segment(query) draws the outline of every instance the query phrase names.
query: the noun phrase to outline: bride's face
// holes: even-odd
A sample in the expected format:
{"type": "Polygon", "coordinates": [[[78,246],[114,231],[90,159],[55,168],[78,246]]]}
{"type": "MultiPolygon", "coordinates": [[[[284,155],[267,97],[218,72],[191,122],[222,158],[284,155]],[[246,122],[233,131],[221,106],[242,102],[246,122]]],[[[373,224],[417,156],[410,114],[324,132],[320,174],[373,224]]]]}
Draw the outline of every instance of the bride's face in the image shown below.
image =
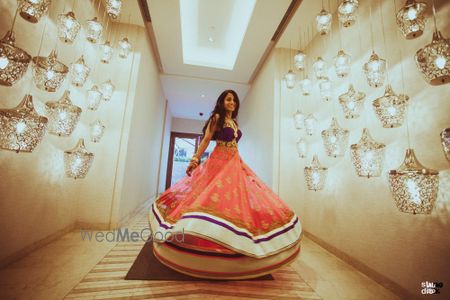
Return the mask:
{"type": "Polygon", "coordinates": [[[224,105],[226,110],[229,111],[233,112],[235,110],[236,106],[236,102],[232,93],[228,93],[225,98],[224,101],[224,105]]]}

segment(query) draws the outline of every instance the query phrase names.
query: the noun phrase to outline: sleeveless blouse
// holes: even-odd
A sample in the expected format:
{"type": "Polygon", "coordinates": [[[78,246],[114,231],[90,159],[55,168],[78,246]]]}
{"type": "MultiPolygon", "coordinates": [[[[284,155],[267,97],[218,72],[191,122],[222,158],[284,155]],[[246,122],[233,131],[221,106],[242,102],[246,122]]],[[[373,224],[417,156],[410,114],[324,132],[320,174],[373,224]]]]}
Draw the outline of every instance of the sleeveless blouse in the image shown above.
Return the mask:
{"type": "MultiPolygon", "coordinates": [[[[234,129],[227,124],[225,124],[221,131],[218,132],[216,138],[216,140],[220,140],[222,141],[229,142],[233,141],[234,137],[234,129]]],[[[242,133],[240,129],[238,129],[237,134],[236,142],[238,142],[242,135],[242,133]]]]}

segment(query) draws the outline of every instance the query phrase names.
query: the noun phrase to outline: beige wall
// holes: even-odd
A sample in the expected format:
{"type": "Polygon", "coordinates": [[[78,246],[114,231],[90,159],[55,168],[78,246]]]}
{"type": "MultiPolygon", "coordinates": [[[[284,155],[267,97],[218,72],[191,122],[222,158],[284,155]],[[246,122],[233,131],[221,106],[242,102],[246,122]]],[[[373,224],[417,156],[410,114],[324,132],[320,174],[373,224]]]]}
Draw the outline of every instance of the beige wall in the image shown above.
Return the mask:
{"type": "Polygon", "coordinates": [[[166,176],[167,172],[168,157],[169,153],[170,135],[172,128],[172,117],[169,105],[168,106],[168,102],[167,105],[164,130],[164,139],[160,164],[160,173],[159,182],[158,193],[162,193],[165,189],[166,176]]]}
{"type": "MultiPolygon", "coordinates": [[[[47,134],[33,153],[17,153],[0,150],[0,168],[2,175],[0,182],[0,222],[2,228],[8,228],[0,233],[3,247],[0,251],[0,263],[4,264],[74,227],[88,229],[105,229],[114,227],[146,200],[156,194],[165,102],[151,51],[143,27],[132,26],[127,29],[122,25],[110,24],[114,30],[111,38],[116,40],[127,33],[133,44],[135,55],[131,55],[126,59],[119,59],[116,52],[111,63],[107,65],[99,63],[98,46],[87,43],[83,31],[72,46],[57,42],[55,20],[64,7],[64,1],[54,1],[51,7],[40,54],[46,56],[56,45],[59,54],[58,59],[68,65],[77,59],[83,52],[87,63],[93,69],[83,88],[74,88],[67,78],[63,86],[55,94],[41,91],[31,84],[31,65],[26,76],[12,87],[0,86],[1,108],[15,107],[26,93],[31,89],[37,111],[43,115],[45,102],[59,99],[66,88],[71,90],[72,102],[83,109],[79,123],[70,137],[59,137],[47,134]],[[85,179],[74,180],[64,177],[63,151],[72,148],[82,136],[85,140],[86,148],[95,154],[93,165],[85,179]],[[87,109],[85,101],[86,90],[94,83],[100,83],[110,78],[116,86],[116,91],[110,102],[102,102],[98,110],[94,112],[87,109]],[[107,128],[100,143],[91,142],[89,136],[89,124],[97,119],[101,119],[107,128]]],[[[46,22],[45,18],[36,24],[29,23],[18,16],[15,26],[16,44],[35,57],[38,53],[42,34],[46,22]]],[[[2,37],[10,27],[17,3],[13,0],[0,2],[0,33],[2,37]]],[[[83,22],[95,16],[95,9],[87,3],[82,7],[78,5],[75,11],[76,17],[83,22]]],[[[66,12],[71,6],[73,1],[66,1],[66,12]]]]}
{"type": "Polygon", "coordinates": [[[275,109],[274,100],[276,101],[275,84],[276,57],[271,55],[259,73],[245,99],[241,99],[241,104],[238,117],[239,126],[242,132],[242,137],[239,141],[239,151],[242,158],[248,165],[268,186],[273,187],[274,157],[274,148],[275,136],[274,119],[277,115],[274,110],[275,109]]]}
{"type": "Polygon", "coordinates": [[[174,117],[173,119],[172,117],[171,127],[171,131],[176,132],[193,133],[200,134],[202,133],[202,129],[206,121],[200,120],[186,119],[182,118],[178,118],[174,117]]]}
{"type": "MultiPolygon", "coordinates": [[[[371,102],[382,95],[384,88],[376,89],[368,87],[361,67],[370,57],[370,36],[368,2],[360,3],[360,10],[362,49],[359,44],[358,25],[342,30],[342,42],[345,51],[351,55],[353,63],[351,80],[356,88],[366,93],[365,113],[359,119],[351,120],[345,119],[336,97],[347,90],[349,79],[337,79],[333,73],[334,94],[332,102],[327,103],[320,99],[318,88],[315,81],[312,97],[299,97],[301,89],[288,90],[282,85],[280,107],[281,111],[280,194],[300,215],[304,229],[328,247],[351,261],[386,285],[391,285],[407,298],[420,296],[420,285],[423,280],[449,282],[448,261],[450,245],[449,226],[450,172],[449,165],[443,154],[439,136],[441,129],[450,126],[448,95],[450,91],[450,85],[430,86],[424,81],[413,60],[414,52],[431,41],[432,22],[429,18],[424,36],[414,40],[406,40],[396,34],[397,27],[393,15],[393,1],[383,0],[383,11],[387,49],[383,45],[379,5],[373,10],[375,42],[375,51],[389,62],[390,78],[395,92],[402,92],[399,48],[403,53],[402,61],[404,69],[405,90],[410,97],[409,120],[411,143],[420,161],[426,166],[440,171],[440,191],[436,207],[431,215],[412,215],[398,212],[390,193],[387,174],[389,170],[398,168],[403,160],[407,145],[406,126],[390,129],[382,128],[371,107],[371,102]],[[320,132],[329,127],[332,116],[337,116],[340,125],[350,131],[349,144],[358,143],[363,127],[368,127],[373,138],[386,144],[386,156],[382,176],[378,178],[360,178],[356,176],[348,150],[343,158],[328,158],[325,153],[320,132]],[[295,143],[304,133],[294,129],[292,117],[297,107],[298,100],[304,112],[313,112],[318,120],[316,133],[307,139],[310,148],[307,158],[302,160],[297,155],[295,143]],[[321,163],[329,168],[326,189],[316,192],[305,190],[303,167],[310,164],[313,153],[318,154],[321,163]]],[[[310,58],[309,64],[320,55],[329,63],[339,50],[339,36],[333,31],[332,41],[316,36],[306,50],[310,58]]],[[[450,4],[443,5],[446,1],[436,1],[438,7],[438,25],[444,36],[450,37],[449,18],[450,4]]],[[[289,50],[277,50],[280,63],[277,78],[285,74],[288,68],[289,50]]],[[[310,67],[310,79],[314,75],[310,67]]]]}

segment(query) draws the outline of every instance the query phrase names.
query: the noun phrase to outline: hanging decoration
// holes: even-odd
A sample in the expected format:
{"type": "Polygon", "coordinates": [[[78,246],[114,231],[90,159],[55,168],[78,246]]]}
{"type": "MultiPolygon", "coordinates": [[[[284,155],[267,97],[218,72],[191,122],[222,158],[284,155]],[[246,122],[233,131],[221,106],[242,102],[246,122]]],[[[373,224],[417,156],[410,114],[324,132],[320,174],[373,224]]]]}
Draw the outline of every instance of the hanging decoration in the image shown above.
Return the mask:
{"type": "Polygon", "coordinates": [[[122,2],[121,0],[106,0],[106,10],[109,16],[114,19],[118,19],[117,18],[120,14],[121,10],[122,2]]]}
{"type": "Polygon", "coordinates": [[[101,121],[99,119],[91,124],[90,125],[90,131],[91,141],[95,143],[99,142],[102,137],[104,133],[105,127],[101,121]]]}
{"type": "Polygon", "coordinates": [[[344,27],[348,27],[354,24],[356,20],[357,14],[358,4],[359,4],[357,0],[345,0],[339,5],[338,10],[338,18],[341,23],[344,27]]]}
{"type": "Polygon", "coordinates": [[[303,129],[304,127],[305,116],[304,115],[298,108],[295,114],[294,112],[293,118],[294,120],[294,125],[296,129],[303,129]]]}
{"type": "Polygon", "coordinates": [[[69,70],[67,66],[61,62],[57,61],[57,55],[56,50],[52,50],[48,57],[37,56],[32,59],[33,63],[33,78],[35,83],[38,88],[50,92],[54,92],[60,87],[64,80],[69,70]]]}
{"type": "Polygon", "coordinates": [[[378,118],[381,122],[384,128],[392,128],[401,126],[403,122],[409,98],[407,95],[399,94],[401,95],[396,95],[392,89],[391,85],[387,85],[383,96],[376,99],[372,103],[372,105],[378,118]]]}
{"type": "Polygon", "coordinates": [[[365,73],[369,86],[377,88],[382,86],[384,84],[386,68],[386,61],[378,56],[375,52],[372,52],[372,54],[368,62],[364,64],[363,69],[365,73]]]}
{"type": "Polygon", "coordinates": [[[306,55],[305,53],[299,50],[295,56],[294,57],[294,65],[297,70],[304,70],[305,67],[306,55]]]}
{"type": "Polygon", "coordinates": [[[64,151],[64,156],[65,172],[67,177],[77,179],[81,178],[85,178],[85,177],[91,166],[94,158],[94,154],[87,151],[85,147],[84,141],[85,140],[81,138],[73,149],[64,151]]]}
{"type": "Polygon", "coordinates": [[[37,23],[40,19],[48,10],[51,0],[18,0],[19,8],[21,17],[28,21],[32,23],[37,23]]]}
{"type": "Polygon", "coordinates": [[[450,128],[446,128],[444,129],[443,129],[440,135],[441,137],[441,141],[443,149],[446,158],[450,163],[450,128]]]}
{"type": "Polygon", "coordinates": [[[316,17],[316,26],[317,30],[321,35],[325,35],[326,34],[330,31],[331,25],[332,17],[331,13],[327,12],[323,7],[322,9],[316,17]]]}
{"type": "Polygon", "coordinates": [[[337,55],[334,59],[334,66],[337,77],[342,78],[347,76],[350,72],[350,63],[351,59],[350,55],[346,54],[343,49],[339,50],[337,55]]]}
{"type": "Polygon", "coordinates": [[[42,139],[45,134],[48,121],[46,117],[40,115],[35,111],[31,95],[25,95],[22,101],[15,108],[9,109],[0,109],[0,148],[7,150],[19,152],[32,152],[42,139]]]}
{"type": "Polygon", "coordinates": [[[364,128],[360,141],[356,144],[351,144],[351,152],[352,162],[355,168],[357,175],[361,177],[379,177],[381,174],[383,166],[385,150],[385,145],[377,142],[371,137],[367,128],[364,128]]]}
{"type": "Polygon", "coordinates": [[[131,49],[131,44],[128,39],[129,38],[125,37],[118,43],[119,45],[119,57],[122,58],[127,58],[131,49]]]}
{"type": "Polygon", "coordinates": [[[87,105],[88,109],[93,110],[97,110],[99,105],[102,98],[102,94],[97,86],[98,85],[93,85],[90,90],[87,91],[87,105]]]}
{"type": "Polygon", "coordinates": [[[111,99],[115,89],[115,87],[112,82],[111,80],[108,80],[106,81],[100,85],[100,91],[102,94],[102,99],[106,101],[108,101],[111,99]]]}
{"type": "Polygon", "coordinates": [[[86,21],[86,32],[85,30],[86,35],[86,39],[90,42],[96,44],[101,38],[103,30],[103,26],[98,21],[97,17],[95,17],[91,20],[86,21]]]}
{"type": "Polygon", "coordinates": [[[327,101],[331,100],[332,96],[332,82],[328,79],[330,78],[326,77],[319,80],[319,87],[321,98],[326,101],[327,101]]]}
{"type": "Polygon", "coordinates": [[[73,105],[70,99],[70,91],[66,90],[62,96],[59,101],[49,101],[45,103],[46,107],[47,115],[49,119],[49,124],[48,129],[49,133],[60,136],[67,136],[71,135],[77,124],[79,120],[82,111],[80,107],[73,105]]]}
{"type": "Polygon", "coordinates": [[[430,214],[434,206],[437,197],[439,182],[438,171],[426,168],[420,163],[416,157],[413,149],[407,149],[404,161],[398,169],[389,171],[389,176],[390,188],[393,195],[396,206],[401,212],[417,214],[430,214]]]}
{"type": "Polygon", "coordinates": [[[313,190],[315,191],[324,189],[327,173],[327,168],[322,166],[319,161],[317,155],[314,155],[313,158],[311,165],[304,168],[305,178],[308,190],[313,190]]]}
{"type": "Polygon", "coordinates": [[[306,74],[304,79],[300,81],[300,84],[302,95],[306,96],[310,95],[311,91],[312,82],[311,81],[308,77],[306,74]]]}
{"type": "Polygon", "coordinates": [[[316,78],[320,80],[321,79],[323,79],[327,77],[327,65],[325,61],[320,57],[319,56],[315,62],[314,61],[313,67],[315,74],[316,78]]]}
{"type": "Polygon", "coordinates": [[[101,46],[101,62],[104,63],[109,63],[112,57],[113,53],[113,47],[111,47],[111,45],[109,41],[107,41],[102,45],[101,46]]]}
{"type": "Polygon", "coordinates": [[[326,152],[328,156],[336,158],[336,157],[340,157],[344,156],[347,145],[348,147],[349,130],[341,128],[338,123],[336,118],[334,116],[332,119],[330,128],[323,130],[321,134],[326,152]]]}
{"type": "Polygon", "coordinates": [[[343,110],[345,118],[349,119],[358,118],[364,106],[365,93],[356,91],[351,83],[347,92],[339,96],[339,102],[343,110]]]}
{"type": "Polygon", "coordinates": [[[296,74],[290,69],[289,69],[288,73],[284,75],[285,80],[286,84],[286,87],[289,89],[293,89],[295,85],[296,74]]]}
{"type": "Polygon", "coordinates": [[[312,136],[315,130],[315,125],[316,127],[317,120],[314,116],[313,114],[309,114],[305,119],[305,129],[307,134],[311,136],[312,136]]]}
{"type": "Polygon", "coordinates": [[[68,13],[58,15],[57,22],[57,24],[58,36],[61,41],[68,44],[72,44],[73,42],[76,38],[81,28],[81,25],[77,20],[73,11],[69,11],[68,13]]]}
{"type": "Polygon", "coordinates": [[[424,15],[427,5],[426,3],[422,2],[418,2],[414,0],[406,0],[404,7],[399,10],[396,15],[396,21],[401,31],[406,39],[413,39],[418,37],[422,35],[425,27],[425,15],[424,15]]]}
{"type": "Polygon", "coordinates": [[[13,30],[9,30],[0,42],[0,84],[6,86],[11,86],[15,84],[19,79],[21,79],[26,72],[29,64],[31,60],[31,56],[25,51],[15,46],[15,38],[13,30]]]}
{"type": "Polygon", "coordinates": [[[307,154],[307,145],[306,141],[302,138],[301,138],[297,141],[296,146],[296,147],[299,157],[301,158],[305,158],[307,154]]]}
{"type": "Polygon", "coordinates": [[[71,65],[71,72],[72,84],[73,84],[78,87],[82,87],[84,84],[90,72],[90,68],[85,64],[83,54],[76,62],[71,65]]]}

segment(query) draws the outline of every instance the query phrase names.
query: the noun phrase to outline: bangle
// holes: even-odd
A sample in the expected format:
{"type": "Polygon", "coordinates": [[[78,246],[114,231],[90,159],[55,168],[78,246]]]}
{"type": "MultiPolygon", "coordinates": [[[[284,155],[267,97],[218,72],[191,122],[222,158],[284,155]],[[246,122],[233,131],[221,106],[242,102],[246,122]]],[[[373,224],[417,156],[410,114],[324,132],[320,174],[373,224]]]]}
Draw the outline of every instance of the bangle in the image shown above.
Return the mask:
{"type": "Polygon", "coordinates": [[[199,162],[199,158],[194,155],[191,159],[191,161],[194,161],[199,162]]]}

